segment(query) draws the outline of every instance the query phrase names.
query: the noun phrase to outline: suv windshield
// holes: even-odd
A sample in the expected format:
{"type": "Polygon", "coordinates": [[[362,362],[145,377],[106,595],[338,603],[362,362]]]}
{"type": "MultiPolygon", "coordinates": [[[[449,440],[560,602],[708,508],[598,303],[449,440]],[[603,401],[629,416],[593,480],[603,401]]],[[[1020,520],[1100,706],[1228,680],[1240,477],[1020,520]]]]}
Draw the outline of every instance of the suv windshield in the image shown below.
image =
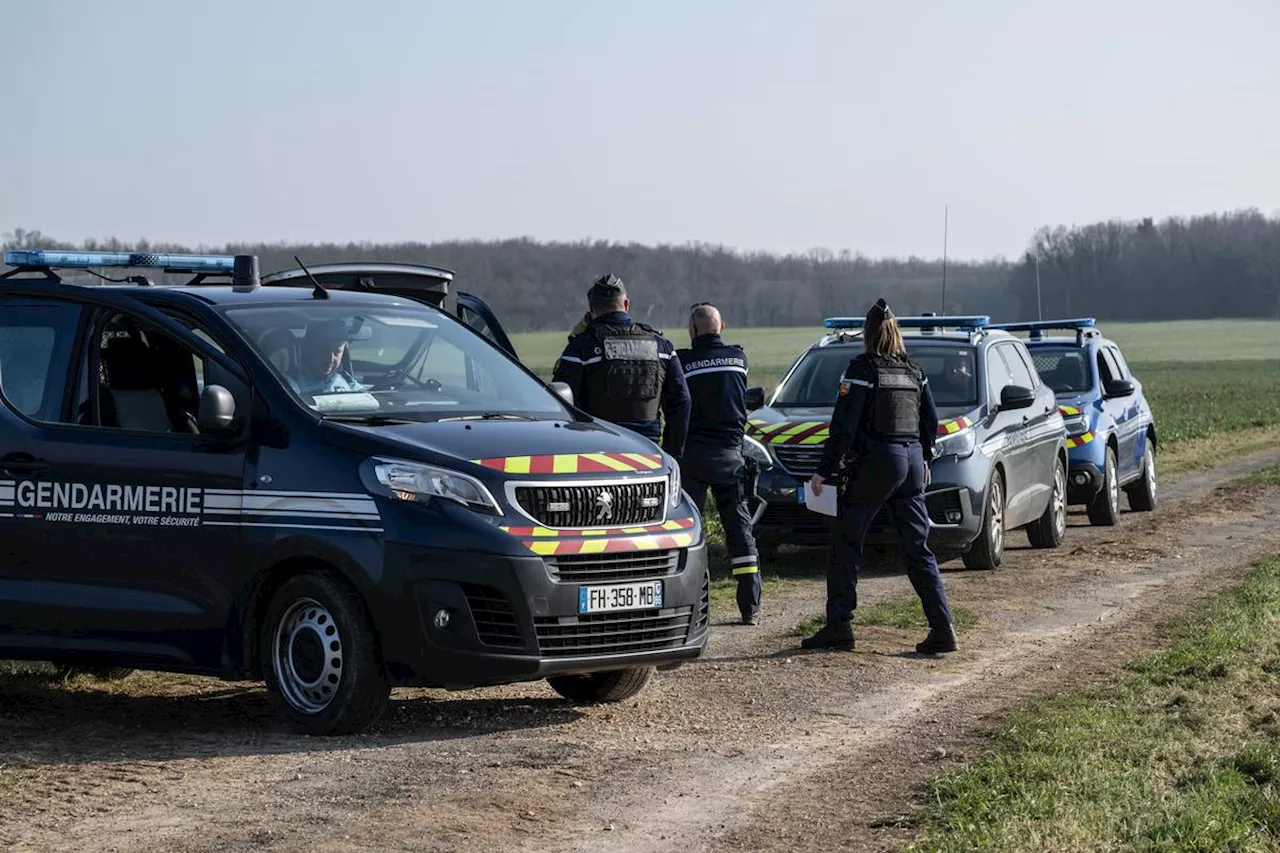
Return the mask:
{"type": "Polygon", "coordinates": [[[309,408],[327,414],[391,417],[418,420],[471,417],[565,418],[568,412],[556,397],[497,350],[453,319],[427,306],[410,306],[320,302],[237,307],[226,309],[226,317],[238,327],[296,396],[309,408]]]}
{"type": "Polygon", "coordinates": [[[1074,393],[1085,393],[1093,388],[1093,378],[1090,360],[1086,351],[1076,347],[1057,347],[1035,346],[1030,349],[1034,364],[1044,383],[1054,390],[1055,394],[1074,393]]]}
{"type": "MultiPolygon", "coordinates": [[[[977,408],[978,402],[974,347],[963,344],[948,345],[936,342],[922,343],[907,339],[908,352],[926,374],[936,407],[977,408]]],[[[845,347],[810,350],[792,374],[780,387],[773,405],[779,407],[834,407],[838,394],[840,380],[851,359],[861,352],[861,348],[845,347]]]]}

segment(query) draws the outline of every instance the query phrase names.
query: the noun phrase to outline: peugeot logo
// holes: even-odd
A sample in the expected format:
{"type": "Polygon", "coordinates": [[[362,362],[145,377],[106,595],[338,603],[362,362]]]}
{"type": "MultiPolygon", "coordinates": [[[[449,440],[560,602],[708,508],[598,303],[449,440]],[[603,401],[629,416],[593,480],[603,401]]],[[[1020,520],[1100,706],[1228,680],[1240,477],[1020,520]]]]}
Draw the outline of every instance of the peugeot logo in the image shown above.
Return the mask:
{"type": "Polygon", "coordinates": [[[613,495],[607,491],[601,491],[597,497],[596,501],[597,511],[596,521],[600,522],[613,519],[613,495]]]}

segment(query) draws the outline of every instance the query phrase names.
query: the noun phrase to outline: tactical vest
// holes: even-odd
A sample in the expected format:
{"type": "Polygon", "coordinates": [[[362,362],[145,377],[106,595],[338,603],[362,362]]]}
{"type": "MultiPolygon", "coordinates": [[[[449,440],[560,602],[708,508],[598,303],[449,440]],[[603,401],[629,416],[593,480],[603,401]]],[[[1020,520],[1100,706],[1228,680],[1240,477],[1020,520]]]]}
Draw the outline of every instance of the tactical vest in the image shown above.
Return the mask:
{"type": "Polygon", "coordinates": [[[659,335],[647,325],[637,323],[627,326],[593,323],[589,328],[596,342],[596,352],[602,360],[585,368],[585,382],[591,415],[615,423],[656,422],[659,418],[661,395],[666,367],[660,356],[659,335]]]}
{"type": "Polygon", "coordinates": [[[919,412],[922,393],[922,383],[915,365],[907,359],[889,358],[874,356],[872,360],[876,373],[875,386],[872,391],[868,432],[875,438],[886,439],[916,439],[919,435],[919,412]]]}

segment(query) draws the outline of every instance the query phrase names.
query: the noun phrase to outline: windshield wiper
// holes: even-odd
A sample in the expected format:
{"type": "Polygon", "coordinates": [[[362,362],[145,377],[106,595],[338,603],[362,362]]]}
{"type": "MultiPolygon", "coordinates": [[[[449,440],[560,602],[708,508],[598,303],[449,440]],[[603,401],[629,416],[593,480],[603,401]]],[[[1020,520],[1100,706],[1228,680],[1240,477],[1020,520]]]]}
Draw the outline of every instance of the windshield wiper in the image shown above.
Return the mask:
{"type": "Polygon", "coordinates": [[[481,414],[449,417],[438,419],[442,422],[472,420],[498,420],[502,419],[531,421],[536,419],[528,416],[505,412],[487,412],[481,414]]]}
{"type": "Polygon", "coordinates": [[[354,423],[374,426],[393,425],[419,423],[414,420],[382,414],[321,414],[322,419],[346,423],[354,423]]]}

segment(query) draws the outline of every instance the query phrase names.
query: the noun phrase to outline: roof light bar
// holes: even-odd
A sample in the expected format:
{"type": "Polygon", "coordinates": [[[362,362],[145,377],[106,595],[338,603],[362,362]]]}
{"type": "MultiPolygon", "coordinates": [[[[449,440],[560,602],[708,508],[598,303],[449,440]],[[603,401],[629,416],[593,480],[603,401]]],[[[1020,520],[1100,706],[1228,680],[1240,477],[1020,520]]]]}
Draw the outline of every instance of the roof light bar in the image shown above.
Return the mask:
{"type": "Polygon", "coordinates": [[[1032,340],[1044,338],[1044,332],[1050,330],[1063,330],[1077,332],[1078,335],[1086,329],[1094,328],[1096,322],[1095,318],[1090,317],[1040,321],[1033,321],[997,324],[991,327],[1010,332],[1027,331],[1032,340]]]}
{"type": "Polygon", "coordinates": [[[233,272],[235,267],[235,255],[194,255],[135,252],[75,252],[44,250],[11,250],[4,253],[4,264],[15,267],[38,268],[76,268],[113,267],[156,268],[185,272],[233,272]]]}
{"type": "MultiPolygon", "coordinates": [[[[935,328],[944,327],[962,330],[972,330],[990,327],[990,315],[926,315],[924,316],[899,316],[895,318],[900,328],[935,328]]],[[[824,327],[831,329],[851,329],[862,328],[865,324],[865,317],[832,317],[824,319],[824,327]]]]}

